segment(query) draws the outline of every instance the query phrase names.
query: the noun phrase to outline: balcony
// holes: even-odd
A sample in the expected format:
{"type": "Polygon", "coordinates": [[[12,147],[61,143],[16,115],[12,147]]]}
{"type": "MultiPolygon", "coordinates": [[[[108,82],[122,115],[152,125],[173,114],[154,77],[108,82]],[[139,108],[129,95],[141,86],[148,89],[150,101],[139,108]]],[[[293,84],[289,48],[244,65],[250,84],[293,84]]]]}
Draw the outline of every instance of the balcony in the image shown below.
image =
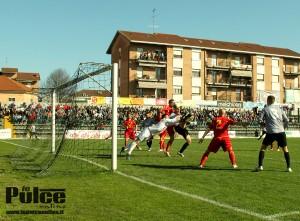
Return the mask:
{"type": "Polygon", "coordinates": [[[148,76],[144,76],[141,78],[137,78],[138,88],[147,88],[156,89],[167,89],[167,83],[166,79],[163,79],[151,78],[148,76]]]}
{"type": "Polygon", "coordinates": [[[223,61],[225,60],[220,60],[222,61],[217,61],[215,64],[207,62],[206,61],[206,65],[207,69],[216,70],[229,70],[230,66],[230,62],[227,60],[223,61]]]}
{"type": "Polygon", "coordinates": [[[251,78],[252,76],[252,72],[251,70],[247,70],[243,69],[244,70],[238,69],[240,70],[234,69],[233,71],[233,68],[230,72],[231,76],[234,77],[244,77],[251,78]]]}
{"type": "Polygon", "coordinates": [[[298,68],[290,67],[287,67],[283,68],[283,73],[287,76],[295,76],[295,77],[300,75],[300,72],[298,68]]]}
{"type": "Polygon", "coordinates": [[[165,53],[163,52],[155,51],[157,52],[147,51],[149,52],[144,52],[139,55],[137,59],[137,62],[139,66],[156,67],[166,67],[167,64],[166,59],[165,53]]]}
{"type": "Polygon", "coordinates": [[[252,71],[252,65],[250,64],[234,64],[234,62],[232,62],[231,65],[231,69],[234,70],[239,70],[252,71]]]}
{"type": "Polygon", "coordinates": [[[252,85],[251,81],[237,80],[232,80],[230,84],[231,87],[252,87],[252,85]]]}
{"type": "Polygon", "coordinates": [[[217,82],[212,80],[207,79],[206,81],[207,87],[211,87],[218,88],[216,87],[221,88],[228,88],[230,84],[230,82],[221,81],[217,82]]]}
{"type": "Polygon", "coordinates": [[[238,87],[248,87],[246,88],[252,87],[251,81],[239,80],[232,80],[216,82],[211,80],[206,80],[207,87],[221,88],[238,87]]]}

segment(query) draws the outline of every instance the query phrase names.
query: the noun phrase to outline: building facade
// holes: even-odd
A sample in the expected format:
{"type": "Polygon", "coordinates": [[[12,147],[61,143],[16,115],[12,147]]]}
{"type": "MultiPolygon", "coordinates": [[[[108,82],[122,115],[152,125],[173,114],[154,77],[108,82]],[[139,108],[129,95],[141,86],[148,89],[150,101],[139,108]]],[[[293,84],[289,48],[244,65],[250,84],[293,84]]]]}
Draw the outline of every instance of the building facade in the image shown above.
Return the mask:
{"type": "Polygon", "coordinates": [[[118,31],[106,52],[111,55],[111,63],[119,63],[119,92],[121,97],[172,98],[176,100],[212,100],[236,102],[249,101],[264,101],[269,94],[275,95],[280,103],[291,102],[300,102],[300,89],[299,85],[300,67],[300,53],[287,49],[263,46],[258,44],[226,42],[182,37],[177,35],[163,34],[152,34],[123,31],[118,31]]]}
{"type": "Polygon", "coordinates": [[[38,94],[37,96],[39,85],[40,77],[39,73],[35,73],[19,72],[17,68],[2,68],[0,71],[0,100],[1,104],[8,104],[13,103],[17,104],[27,103],[27,104],[38,101],[38,94]]]}

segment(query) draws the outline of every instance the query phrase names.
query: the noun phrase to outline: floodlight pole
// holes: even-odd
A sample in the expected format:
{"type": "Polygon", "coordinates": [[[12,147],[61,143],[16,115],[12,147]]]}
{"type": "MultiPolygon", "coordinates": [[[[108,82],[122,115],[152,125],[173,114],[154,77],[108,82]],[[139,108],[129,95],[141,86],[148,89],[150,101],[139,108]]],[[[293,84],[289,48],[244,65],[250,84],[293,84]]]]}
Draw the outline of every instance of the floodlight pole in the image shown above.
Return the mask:
{"type": "Polygon", "coordinates": [[[55,145],[55,139],[56,141],[55,137],[56,133],[55,128],[56,130],[55,124],[56,124],[55,120],[56,102],[56,93],[55,89],[53,89],[52,96],[52,125],[51,123],[52,129],[52,143],[51,141],[52,145],[51,152],[54,153],[55,153],[56,146],[55,145]]]}
{"type": "Polygon", "coordinates": [[[117,115],[118,101],[118,63],[113,63],[112,78],[112,171],[116,171],[117,169],[117,137],[118,119],[117,115]]]}

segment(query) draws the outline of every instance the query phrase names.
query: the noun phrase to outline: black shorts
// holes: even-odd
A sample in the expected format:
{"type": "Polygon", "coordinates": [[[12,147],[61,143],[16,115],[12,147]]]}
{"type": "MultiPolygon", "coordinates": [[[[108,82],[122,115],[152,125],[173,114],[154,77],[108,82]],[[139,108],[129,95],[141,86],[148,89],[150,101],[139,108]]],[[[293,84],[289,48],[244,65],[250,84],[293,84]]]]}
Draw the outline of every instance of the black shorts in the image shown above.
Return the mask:
{"type": "Polygon", "coordinates": [[[267,133],[262,143],[263,144],[266,146],[272,145],[271,144],[275,141],[277,141],[278,145],[278,147],[282,147],[282,148],[288,145],[287,144],[286,136],[285,132],[281,132],[283,133],[277,133],[269,134],[267,133]]]}
{"type": "Polygon", "coordinates": [[[185,128],[179,127],[181,126],[176,126],[175,129],[175,131],[179,134],[184,137],[185,140],[186,138],[189,134],[188,130],[185,128]]]}

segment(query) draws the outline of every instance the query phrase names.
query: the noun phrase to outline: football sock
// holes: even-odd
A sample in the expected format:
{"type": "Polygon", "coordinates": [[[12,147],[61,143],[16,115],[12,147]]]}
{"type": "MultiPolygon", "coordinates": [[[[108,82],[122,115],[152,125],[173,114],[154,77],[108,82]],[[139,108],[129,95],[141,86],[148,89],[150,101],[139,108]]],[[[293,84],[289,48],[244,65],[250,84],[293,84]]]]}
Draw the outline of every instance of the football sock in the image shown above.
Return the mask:
{"type": "Polygon", "coordinates": [[[135,141],[133,142],[129,145],[129,149],[128,154],[131,155],[131,154],[137,145],[137,143],[135,141]]]}
{"type": "Polygon", "coordinates": [[[151,148],[152,144],[152,138],[151,140],[147,140],[147,144],[148,148],[151,148]]]}
{"type": "Polygon", "coordinates": [[[235,165],[236,163],[236,159],[235,155],[233,151],[229,151],[229,157],[232,165],[235,165]]]}
{"type": "Polygon", "coordinates": [[[288,168],[290,168],[290,157],[289,152],[284,152],[284,156],[286,161],[287,167],[288,168]]]}
{"type": "Polygon", "coordinates": [[[162,141],[161,139],[159,143],[160,145],[160,149],[165,149],[165,146],[164,139],[162,141]]]}
{"type": "Polygon", "coordinates": [[[166,152],[170,152],[170,149],[173,143],[173,141],[169,140],[167,144],[166,151],[166,152]]]}
{"type": "Polygon", "coordinates": [[[201,163],[199,164],[204,166],[208,158],[209,152],[205,152],[202,157],[200,162],[201,163]]]}
{"type": "Polygon", "coordinates": [[[188,146],[189,145],[186,141],[186,143],[184,143],[179,152],[182,153],[183,153],[188,146]]]}
{"type": "Polygon", "coordinates": [[[264,153],[265,155],[264,151],[260,151],[259,154],[259,160],[258,165],[259,167],[263,165],[264,153]]]}

